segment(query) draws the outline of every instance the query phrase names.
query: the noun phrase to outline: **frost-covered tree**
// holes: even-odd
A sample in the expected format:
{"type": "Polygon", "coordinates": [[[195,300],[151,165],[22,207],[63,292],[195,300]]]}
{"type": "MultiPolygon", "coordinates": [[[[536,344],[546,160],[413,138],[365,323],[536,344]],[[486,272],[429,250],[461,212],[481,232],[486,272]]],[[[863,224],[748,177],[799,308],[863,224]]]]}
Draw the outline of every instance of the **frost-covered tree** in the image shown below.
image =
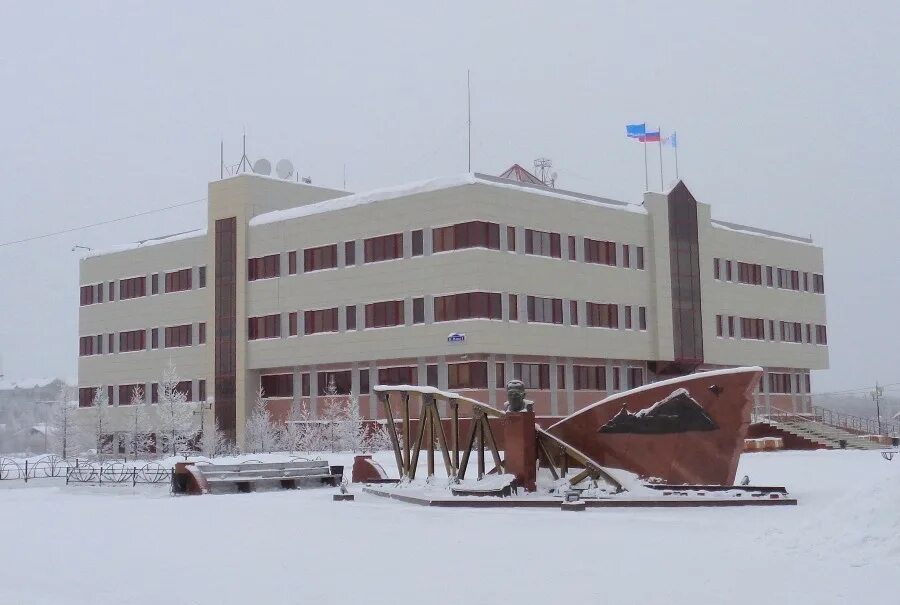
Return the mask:
{"type": "Polygon", "coordinates": [[[214,420],[214,427],[205,427],[201,433],[200,442],[201,450],[204,455],[211,458],[218,456],[228,455],[232,450],[231,445],[225,434],[221,431],[217,420],[214,420]]]}
{"type": "Polygon", "coordinates": [[[179,377],[174,365],[170,363],[163,373],[159,388],[160,392],[157,410],[157,420],[156,443],[158,450],[170,455],[175,455],[186,450],[191,440],[196,437],[197,431],[193,406],[189,404],[185,393],[178,390],[179,377]]]}
{"type": "Polygon", "coordinates": [[[96,388],[92,399],[91,408],[92,415],[86,417],[87,424],[84,428],[84,433],[90,444],[88,447],[95,447],[96,455],[101,458],[105,452],[106,445],[110,443],[109,439],[112,435],[110,430],[109,413],[109,400],[106,392],[101,388],[96,388]]]}
{"type": "Polygon", "coordinates": [[[327,446],[323,425],[313,419],[308,406],[305,402],[294,402],[291,407],[289,420],[282,429],[281,440],[282,446],[291,451],[312,452],[325,450],[327,446]]]}
{"type": "Polygon", "coordinates": [[[126,413],[124,431],[120,435],[125,451],[135,458],[148,454],[152,448],[152,442],[151,435],[153,428],[149,413],[145,404],[145,397],[143,388],[137,386],[132,392],[130,403],[126,413]]]}
{"type": "Polygon", "coordinates": [[[374,452],[393,449],[393,445],[386,424],[376,423],[370,430],[366,438],[365,451],[374,452]]]}
{"type": "Polygon", "coordinates": [[[370,437],[364,421],[361,416],[358,398],[339,394],[332,376],[326,387],[326,393],[323,400],[323,418],[325,426],[324,430],[329,449],[333,451],[351,451],[356,452],[369,451],[368,441],[370,437]]]}
{"type": "Polygon", "coordinates": [[[259,388],[257,392],[255,403],[250,415],[247,420],[245,427],[245,436],[244,451],[253,453],[270,452],[277,448],[279,432],[273,421],[271,414],[268,409],[263,389],[259,388]]]}
{"type": "Polygon", "coordinates": [[[76,415],[75,402],[72,401],[73,389],[66,384],[61,382],[50,412],[50,417],[47,427],[49,451],[61,457],[65,458],[78,451],[78,445],[79,427],[76,421],[76,415]]]}

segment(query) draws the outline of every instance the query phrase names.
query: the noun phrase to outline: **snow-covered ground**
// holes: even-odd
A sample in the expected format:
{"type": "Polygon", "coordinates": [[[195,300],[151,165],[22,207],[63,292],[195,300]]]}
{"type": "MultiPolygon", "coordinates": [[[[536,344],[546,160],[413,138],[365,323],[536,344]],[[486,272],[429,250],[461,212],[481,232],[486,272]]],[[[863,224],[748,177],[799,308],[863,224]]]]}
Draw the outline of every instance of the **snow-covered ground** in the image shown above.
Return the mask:
{"type": "MultiPolygon", "coordinates": [[[[865,602],[900,603],[900,458],[887,462],[875,451],[752,453],[742,458],[739,475],[748,474],[755,485],[783,484],[801,501],[798,507],[699,509],[597,509],[574,513],[551,510],[461,510],[431,509],[358,494],[355,503],[331,502],[332,489],[195,497],[172,497],[163,486],[63,486],[56,480],[1,482],[0,604],[58,604],[407,603],[447,604],[474,603],[772,603],[815,604],[865,602]]],[[[328,455],[331,464],[350,463],[350,455],[328,455]]],[[[392,454],[376,456],[391,473],[392,454]]]]}

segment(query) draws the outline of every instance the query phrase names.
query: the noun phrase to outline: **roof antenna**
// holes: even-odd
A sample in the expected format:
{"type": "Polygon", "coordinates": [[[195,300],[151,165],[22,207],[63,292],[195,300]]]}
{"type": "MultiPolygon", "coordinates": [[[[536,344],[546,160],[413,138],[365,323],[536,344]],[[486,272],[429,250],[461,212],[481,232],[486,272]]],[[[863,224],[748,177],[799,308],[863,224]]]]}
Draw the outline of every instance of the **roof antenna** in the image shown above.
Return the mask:
{"type": "Polygon", "coordinates": [[[252,171],[251,163],[248,158],[246,154],[246,132],[244,131],[242,139],[242,156],[241,160],[236,169],[236,173],[240,173],[244,171],[252,171]]]}
{"type": "Polygon", "coordinates": [[[472,173],[471,158],[471,100],[470,77],[470,70],[467,68],[467,114],[468,136],[468,172],[472,173]]]}

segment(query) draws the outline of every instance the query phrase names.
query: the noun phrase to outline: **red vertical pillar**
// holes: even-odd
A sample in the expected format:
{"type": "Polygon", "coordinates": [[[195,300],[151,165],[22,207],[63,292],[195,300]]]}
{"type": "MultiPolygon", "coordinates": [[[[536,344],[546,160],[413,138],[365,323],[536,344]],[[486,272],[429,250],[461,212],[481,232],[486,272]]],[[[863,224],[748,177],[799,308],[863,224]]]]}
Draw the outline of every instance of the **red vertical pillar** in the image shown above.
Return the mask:
{"type": "Polygon", "coordinates": [[[535,426],[535,418],[533,410],[524,412],[508,412],[504,418],[505,471],[515,476],[518,484],[527,491],[536,491],[537,441],[535,426]]]}

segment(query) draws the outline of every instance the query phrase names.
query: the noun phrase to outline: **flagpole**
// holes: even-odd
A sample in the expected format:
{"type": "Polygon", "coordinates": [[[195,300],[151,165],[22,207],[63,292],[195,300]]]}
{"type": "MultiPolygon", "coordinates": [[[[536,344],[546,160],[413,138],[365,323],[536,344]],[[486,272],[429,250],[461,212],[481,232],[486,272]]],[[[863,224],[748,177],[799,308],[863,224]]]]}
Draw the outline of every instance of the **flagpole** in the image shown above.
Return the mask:
{"type": "Polygon", "coordinates": [[[664,189],[663,164],[662,143],[661,126],[658,126],[659,139],[658,140],[659,154],[660,176],[661,189],[659,190],[663,193],[664,189]]]}
{"type": "Polygon", "coordinates": [[[678,153],[677,132],[673,132],[673,136],[675,136],[675,145],[673,146],[675,163],[676,180],[680,180],[679,176],[678,165],[678,153]]]}
{"type": "Polygon", "coordinates": [[[644,140],[642,142],[644,150],[645,177],[645,191],[649,191],[648,171],[647,154],[647,149],[646,136],[644,136],[644,140]]]}

